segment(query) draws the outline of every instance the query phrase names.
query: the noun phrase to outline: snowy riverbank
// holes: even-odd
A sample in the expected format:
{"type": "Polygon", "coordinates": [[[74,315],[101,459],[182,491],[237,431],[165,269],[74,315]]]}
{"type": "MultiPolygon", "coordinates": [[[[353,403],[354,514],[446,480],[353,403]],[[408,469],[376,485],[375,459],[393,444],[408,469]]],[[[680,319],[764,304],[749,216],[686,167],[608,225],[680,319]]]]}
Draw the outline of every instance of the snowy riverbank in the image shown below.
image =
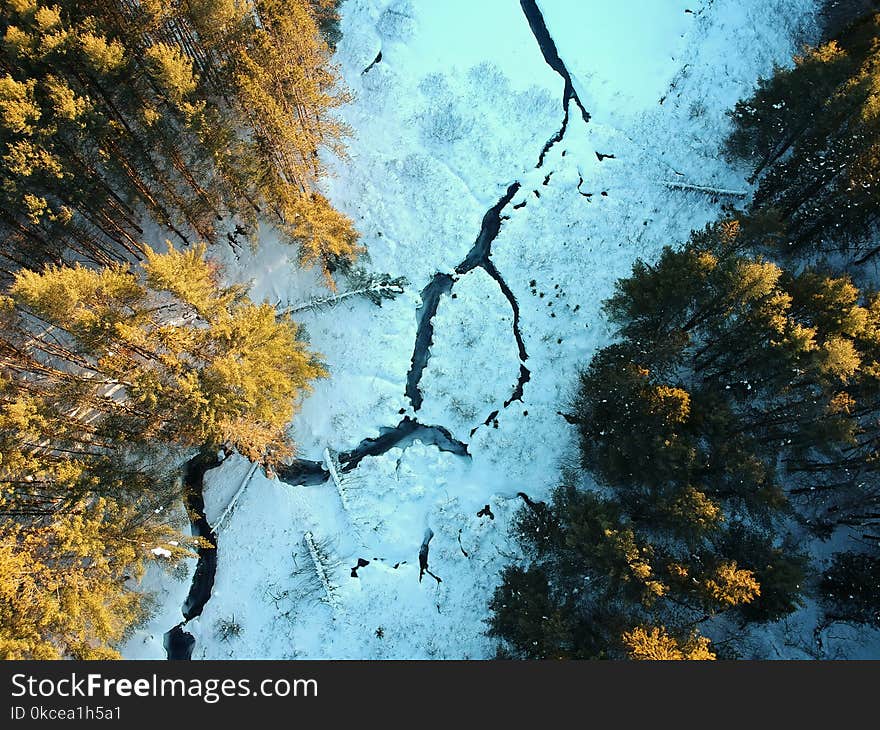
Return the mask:
{"type": "MultiPolygon", "coordinates": [[[[408,417],[443,428],[468,447],[469,457],[409,439],[343,474],[341,491],[332,484],[293,486],[255,474],[218,531],[217,569],[212,597],[187,629],[196,639],[193,658],[487,658],[495,649],[483,633],[486,607],[502,566],[517,555],[506,531],[523,493],[541,500],[554,485],[559,465],[569,453],[571,430],[561,415],[578,367],[609,339],[599,305],[638,256],[648,257],[717,216],[723,199],[670,186],[670,181],[745,191],[744,173],[721,161],[717,152],[728,128],[725,112],[777,63],[788,63],[798,43],[809,40],[815,3],[808,0],[538,0],[537,8],[573,85],[566,115],[564,78],[548,64],[519,0],[345,0],[337,61],[356,98],[342,113],[353,131],[348,160],[335,162],[328,196],[354,220],[369,251],[369,267],[408,279],[407,293],[378,307],[359,299],[301,317],[332,373],[306,402],[293,427],[301,458],[320,461],[325,449],[343,453],[408,417]],[[406,396],[423,289],[439,273],[453,277],[452,285],[438,297],[429,356],[418,383],[421,405],[406,396]],[[463,267],[490,210],[519,184],[502,208],[487,266],[463,267]],[[313,545],[322,548],[331,597],[313,570],[313,545]],[[419,551],[430,529],[429,559],[431,575],[420,576],[419,551]],[[242,633],[223,640],[215,625],[234,617],[242,633]]],[[[305,300],[316,290],[316,277],[294,272],[284,251],[269,240],[252,260],[240,262],[236,277],[253,281],[252,296],[285,303],[305,300]]],[[[127,644],[126,656],[163,658],[162,633],[177,623],[188,585],[161,580],[160,613],[127,644]]],[[[206,514],[216,522],[251,468],[234,456],[206,475],[206,514]]],[[[765,636],[787,656],[799,656],[780,629],[765,636]]]]}

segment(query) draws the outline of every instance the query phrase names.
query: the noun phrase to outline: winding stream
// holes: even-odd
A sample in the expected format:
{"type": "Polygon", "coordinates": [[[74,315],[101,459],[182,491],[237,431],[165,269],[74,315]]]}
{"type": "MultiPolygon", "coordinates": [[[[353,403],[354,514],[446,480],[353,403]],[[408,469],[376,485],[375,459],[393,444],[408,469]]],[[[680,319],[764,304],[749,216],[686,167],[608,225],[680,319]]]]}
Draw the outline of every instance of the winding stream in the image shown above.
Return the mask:
{"type": "Polygon", "coordinates": [[[194,637],[184,630],[185,623],[200,615],[212,592],[216,570],[216,536],[207,519],[204,511],[203,482],[205,473],[220,464],[220,458],[215,454],[203,452],[190,459],[185,465],[183,472],[184,496],[185,504],[190,517],[192,534],[204,539],[209,544],[198,547],[198,560],[187,597],[182,607],[183,621],[165,634],[164,643],[168,659],[190,659],[195,642],[194,637]]]}
{"type": "MultiPolygon", "coordinates": [[[[532,375],[525,364],[528,355],[520,329],[520,312],[516,297],[491,259],[491,247],[501,228],[502,221],[508,219],[503,213],[521,187],[519,180],[508,185],[504,195],[484,215],[479,233],[471,249],[452,274],[437,272],[421,292],[421,303],[416,312],[417,326],[410,369],[407,374],[405,393],[416,413],[424,403],[419,383],[429,360],[434,331],[433,321],[442,295],[449,295],[460,277],[477,268],[482,268],[498,285],[513,313],[513,333],[517,346],[520,365],[519,378],[510,398],[503,403],[503,408],[522,399],[525,385],[532,375]]],[[[210,545],[198,549],[198,561],[188,596],[183,606],[183,621],[165,634],[164,644],[168,659],[190,659],[196,639],[183,629],[187,622],[200,615],[211,595],[216,571],[217,556],[216,551],[217,539],[204,514],[203,483],[205,472],[219,465],[219,458],[201,454],[187,462],[184,471],[185,499],[191,518],[192,533],[206,539],[210,545]]],[[[456,440],[449,430],[439,425],[423,425],[410,416],[405,416],[395,427],[380,429],[380,436],[363,440],[354,450],[336,455],[344,472],[351,472],[366,456],[378,456],[396,447],[404,448],[416,439],[456,455],[469,457],[468,444],[456,440]]],[[[585,123],[591,120],[575,89],[570,75],[557,50],[536,0],[519,0],[522,10],[546,62],[564,81],[562,103],[564,115],[560,129],[541,149],[536,168],[542,167],[547,154],[554,145],[563,139],[569,120],[569,104],[574,100],[585,123]]],[[[296,459],[292,464],[279,468],[277,473],[280,480],[292,486],[314,486],[326,483],[331,476],[322,462],[296,459]]],[[[428,568],[428,545],[433,534],[429,527],[419,551],[420,579],[426,573],[440,581],[428,568]]],[[[537,506],[523,492],[518,494],[533,510],[537,506]]],[[[497,409],[484,421],[485,426],[499,415],[497,409]]],[[[381,60],[381,54],[363,73],[381,60]]],[[[525,206],[524,202],[513,207],[519,209],[525,206]]]]}
{"type": "Polygon", "coordinates": [[[546,26],[543,16],[536,0],[520,0],[520,4],[531,30],[537,41],[546,63],[564,79],[564,89],[562,103],[567,119],[569,102],[573,100],[580,110],[583,121],[589,123],[591,116],[585,108],[575,89],[569,72],[559,55],[557,48],[546,26]]]}

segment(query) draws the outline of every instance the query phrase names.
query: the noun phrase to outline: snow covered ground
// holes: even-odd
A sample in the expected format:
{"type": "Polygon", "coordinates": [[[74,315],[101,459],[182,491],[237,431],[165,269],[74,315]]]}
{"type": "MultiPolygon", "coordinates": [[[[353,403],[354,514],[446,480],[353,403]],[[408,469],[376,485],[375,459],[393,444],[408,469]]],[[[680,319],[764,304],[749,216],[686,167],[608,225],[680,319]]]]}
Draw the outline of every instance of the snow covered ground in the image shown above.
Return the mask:
{"type": "MultiPolygon", "coordinates": [[[[539,154],[563,124],[563,80],[546,62],[517,0],[344,0],[337,61],[356,98],[342,113],[354,132],[347,161],[331,161],[336,174],[326,185],[332,201],[353,218],[369,251],[369,267],[410,281],[405,294],[379,308],[361,299],[302,316],[314,347],[323,354],[332,377],[319,383],[292,426],[302,459],[321,460],[324,448],[345,452],[408,416],[445,428],[469,447],[470,459],[415,441],[363,459],[340,485],[291,486],[256,472],[218,532],[218,569],[212,597],[186,629],[197,639],[192,658],[490,658],[494,643],[484,636],[487,605],[501,568],[517,556],[507,532],[522,491],[534,499],[545,498],[571,448],[572,431],[561,416],[578,368],[610,337],[599,307],[637,256],[649,257],[718,215],[723,199],[669,187],[674,181],[746,191],[743,170],[730,168],[717,154],[728,127],[725,111],[811,36],[815,1],[796,0],[537,0],[545,22],[591,120],[586,124],[573,103],[565,131],[536,170],[539,154]],[[490,258],[518,303],[520,331],[528,360],[519,360],[510,302],[484,267],[458,276],[450,293],[440,296],[429,360],[419,385],[424,401],[417,414],[404,394],[417,325],[418,294],[438,271],[452,275],[480,233],[481,219],[515,181],[522,185],[506,207],[490,258]],[[319,581],[305,533],[312,534],[330,585],[319,581]],[[520,400],[510,401],[522,364],[531,372],[520,400]],[[242,626],[238,636],[222,638],[217,624],[233,620],[242,626]],[[420,578],[419,551],[429,534],[429,571],[420,578]]],[[[268,233],[265,246],[231,273],[252,282],[252,296],[282,302],[304,301],[316,292],[319,277],[298,271],[268,233]]],[[[160,614],[125,647],[126,656],[163,658],[162,633],[174,626],[188,584],[161,583],[160,614]]],[[[206,476],[206,511],[215,523],[249,472],[249,464],[234,456],[206,476]]],[[[808,656],[812,625],[809,616],[765,632],[761,653],[808,656]]],[[[830,630],[828,642],[852,642],[852,633],[830,630]]]]}

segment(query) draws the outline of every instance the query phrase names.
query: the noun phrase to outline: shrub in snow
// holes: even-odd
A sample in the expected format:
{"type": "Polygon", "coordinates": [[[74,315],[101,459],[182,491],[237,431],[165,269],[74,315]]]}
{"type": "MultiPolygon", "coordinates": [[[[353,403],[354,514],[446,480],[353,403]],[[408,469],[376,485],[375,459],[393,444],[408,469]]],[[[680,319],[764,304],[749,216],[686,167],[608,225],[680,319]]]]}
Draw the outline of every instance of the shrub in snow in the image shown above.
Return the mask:
{"type": "Polygon", "coordinates": [[[221,618],[216,622],[215,631],[217,638],[222,641],[227,641],[231,638],[239,636],[243,628],[241,624],[235,620],[234,614],[229,618],[221,618]]]}

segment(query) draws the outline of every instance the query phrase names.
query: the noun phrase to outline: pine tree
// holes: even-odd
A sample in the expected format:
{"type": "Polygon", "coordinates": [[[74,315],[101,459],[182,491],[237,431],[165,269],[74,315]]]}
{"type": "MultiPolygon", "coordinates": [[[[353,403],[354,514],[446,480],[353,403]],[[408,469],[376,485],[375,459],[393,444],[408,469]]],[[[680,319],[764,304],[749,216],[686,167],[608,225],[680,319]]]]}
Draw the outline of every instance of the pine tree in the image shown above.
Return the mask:
{"type": "Polygon", "coordinates": [[[755,164],[755,176],[762,176],[750,210],[758,216],[772,212],[778,221],[784,221],[775,250],[783,254],[805,251],[828,253],[845,249],[849,259],[862,264],[880,251],[868,243],[877,221],[880,199],[877,172],[880,161],[880,110],[876,91],[880,74],[880,15],[871,14],[854,23],[836,38],[797,57],[793,69],[777,69],[771,78],[762,80],[753,97],[738,104],[733,114],[736,127],[728,142],[729,154],[755,164]]]}
{"type": "Polygon", "coordinates": [[[0,80],[0,233],[8,242],[3,254],[15,267],[37,265],[67,257],[103,265],[140,259],[143,254],[140,218],[144,212],[183,241],[216,241],[223,218],[254,236],[260,216],[276,224],[287,241],[298,246],[304,263],[322,265],[329,275],[335,259],[351,260],[358,251],[354,226],[319,194],[322,148],[341,154],[345,129],[331,112],[347,99],[316,24],[331,11],[325,2],[282,0],[254,4],[230,0],[172,3],[156,0],[143,2],[6,2],[0,26],[0,59],[4,72],[0,80]]]}
{"type": "Polygon", "coordinates": [[[493,600],[492,630],[516,656],[647,656],[681,659],[693,630],[721,613],[746,622],[776,621],[800,607],[809,563],[793,545],[773,539],[793,514],[823,537],[834,524],[870,524],[880,495],[873,489],[878,436],[877,295],[860,291],[848,277],[829,275],[805,268],[794,274],[752,252],[759,227],[749,221],[723,220],[693,234],[686,246],[665,249],[655,263],[635,262],[632,276],[620,281],[605,310],[618,330],[617,341],[596,353],[581,375],[567,418],[579,431],[579,468],[591,475],[588,480],[575,471],[544,509],[522,508],[516,531],[529,561],[528,569],[508,568],[493,600]],[[554,625],[567,628],[549,635],[536,616],[546,605],[555,607],[554,625]]]}
{"type": "Polygon", "coordinates": [[[717,657],[709,649],[709,641],[705,637],[695,636],[690,637],[683,643],[669,635],[664,627],[647,627],[639,626],[623,634],[622,640],[631,658],[635,660],[713,660],[717,657]]]}
{"type": "Polygon", "coordinates": [[[141,575],[156,546],[173,553],[180,553],[178,534],[153,524],[144,527],[132,508],[98,498],[42,523],[25,527],[8,520],[0,522],[0,659],[104,659],[119,656],[112,647],[125,637],[131,626],[144,618],[148,607],[143,595],[126,587],[126,582],[141,575]]]}
{"type": "Polygon", "coordinates": [[[824,571],[820,588],[820,596],[828,611],[828,618],[832,620],[880,626],[880,559],[869,554],[849,552],[835,554],[831,565],[824,571]]]}
{"type": "Polygon", "coordinates": [[[300,330],[288,315],[278,315],[269,304],[253,304],[241,289],[220,286],[220,270],[205,258],[205,245],[178,252],[171,245],[164,255],[145,247],[142,271],[115,264],[99,270],[82,266],[49,266],[40,272],[21,270],[0,303],[0,568],[0,656],[11,658],[101,658],[115,656],[115,647],[148,610],[148,597],[131,589],[148,562],[158,560],[169,569],[198,545],[198,540],[183,537],[166,517],[180,498],[180,483],[173,470],[195,449],[230,447],[269,466],[294,452],[286,427],[312,379],[324,375],[323,367],[300,339],[300,330]]]}
{"type": "MultiPolygon", "coordinates": [[[[107,413],[107,425],[130,441],[145,442],[154,439],[190,446],[232,445],[251,458],[273,463],[289,455],[292,447],[285,431],[301,395],[309,390],[309,381],[324,374],[322,367],[299,339],[299,328],[287,317],[277,316],[270,304],[253,305],[241,290],[219,287],[216,267],[204,259],[204,245],[190,250],[158,254],[145,247],[144,281],[119,265],[98,271],[81,267],[50,267],[42,272],[20,271],[9,293],[25,315],[35,317],[71,339],[71,347],[105,385],[118,391],[114,398],[104,397],[98,406],[93,395],[88,407],[107,413]]],[[[59,389],[72,379],[70,375],[57,375],[59,389]]]]}

